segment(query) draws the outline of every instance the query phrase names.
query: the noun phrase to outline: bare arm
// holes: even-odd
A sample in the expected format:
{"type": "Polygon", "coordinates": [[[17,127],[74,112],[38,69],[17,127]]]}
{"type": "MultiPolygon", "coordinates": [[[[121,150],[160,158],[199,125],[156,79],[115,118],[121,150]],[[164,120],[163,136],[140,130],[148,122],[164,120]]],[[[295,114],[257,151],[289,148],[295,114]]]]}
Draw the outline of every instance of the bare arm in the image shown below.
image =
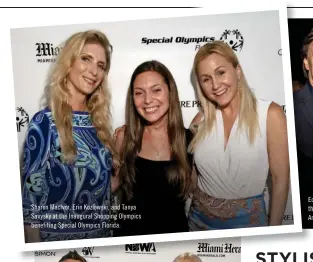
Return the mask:
{"type": "MultiPolygon", "coordinates": [[[[189,128],[191,132],[195,135],[197,131],[197,127],[198,125],[201,121],[203,115],[200,111],[193,119],[191,123],[189,128]]],[[[197,179],[198,179],[197,175],[197,171],[194,161],[192,165],[191,184],[192,182],[191,189],[191,193],[193,193],[197,186],[197,179]]]]}
{"type": "MultiPolygon", "coordinates": [[[[118,154],[121,155],[121,151],[124,138],[125,125],[121,127],[117,128],[114,133],[114,137],[115,147],[118,154]]],[[[115,168],[115,172],[114,176],[111,177],[111,188],[112,192],[116,192],[118,189],[120,185],[120,182],[118,174],[119,170],[118,168],[115,168]]]]}
{"type": "Polygon", "coordinates": [[[282,223],[288,195],[289,191],[289,173],[290,175],[289,162],[288,144],[287,135],[287,126],[285,114],[279,105],[272,103],[268,109],[267,122],[267,145],[269,160],[269,164],[270,170],[272,177],[272,194],[271,199],[270,218],[269,225],[279,225],[282,223]]]}
{"type": "Polygon", "coordinates": [[[197,172],[196,167],[194,163],[194,161],[192,167],[191,182],[191,192],[189,193],[193,194],[196,189],[198,180],[197,172]]]}

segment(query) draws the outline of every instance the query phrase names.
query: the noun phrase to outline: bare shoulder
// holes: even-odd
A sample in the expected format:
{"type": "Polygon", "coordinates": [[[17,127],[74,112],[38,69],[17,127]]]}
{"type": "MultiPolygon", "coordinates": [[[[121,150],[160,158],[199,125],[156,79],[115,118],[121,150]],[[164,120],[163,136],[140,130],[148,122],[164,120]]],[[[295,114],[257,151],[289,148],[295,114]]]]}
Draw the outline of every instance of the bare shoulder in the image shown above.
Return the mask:
{"type": "Polygon", "coordinates": [[[287,128],[286,117],[284,112],[280,105],[274,102],[272,102],[269,107],[268,109],[267,116],[267,131],[271,133],[278,133],[285,132],[287,128]]]}
{"type": "Polygon", "coordinates": [[[267,116],[267,120],[271,122],[280,121],[284,120],[286,117],[284,112],[280,105],[274,102],[272,102],[269,106],[267,116]]]}

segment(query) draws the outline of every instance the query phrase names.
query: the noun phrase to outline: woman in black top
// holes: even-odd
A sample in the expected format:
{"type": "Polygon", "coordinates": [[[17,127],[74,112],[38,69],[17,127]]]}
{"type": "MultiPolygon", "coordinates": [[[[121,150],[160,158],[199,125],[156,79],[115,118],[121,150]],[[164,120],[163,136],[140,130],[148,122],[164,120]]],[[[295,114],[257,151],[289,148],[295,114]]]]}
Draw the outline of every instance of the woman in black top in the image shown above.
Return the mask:
{"type": "Polygon", "coordinates": [[[122,164],[112,182],[113,191],[120,187],[121,193],[120,201],[121,205],[118,216],[119,229],[115,231],[115,235],[138,235],[183,232],[188,232],[188,226],[184,208],[186,199],[190,190],[191,180],[190,156],[187,155],[187,147],[190,140],[190,132],[184,128],[176,84],[171,73],[164,65],[157,61],[148,61],[138,66],[133,73],[127,95],[126,114],[126,125],[116,131],[116,148],[120,153],[122,164]]]}

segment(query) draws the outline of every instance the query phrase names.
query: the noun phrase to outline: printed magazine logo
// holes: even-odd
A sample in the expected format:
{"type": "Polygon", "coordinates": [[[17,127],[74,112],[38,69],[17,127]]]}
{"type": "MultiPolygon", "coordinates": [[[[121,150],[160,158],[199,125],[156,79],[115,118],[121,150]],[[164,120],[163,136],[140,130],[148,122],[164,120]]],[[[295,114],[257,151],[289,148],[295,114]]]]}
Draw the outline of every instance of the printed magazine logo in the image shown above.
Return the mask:
{"type": "Polygon", "coordinates": [[[82,250],[83,257],[86,258],[100,258],[100,256],[95,256],[94,253],[94,247],[84,247],[82,250]]]}
{"type": "Polygon", "coordinates": [[[125,247],[125,253],[136,254],[150,254],[154,255],[156,254],[156,250],[155,245],[154,243],[139,243],[137,244],[126,244],[125,247]]]}
{"type": "Polygon", "coordinates": [[[41,256],[41,257],[44,256],[56,256],[56,252],[50,251],[35,251],[34,253],[36,257],[41,256]]]}
{"type": "Polygon", "coordinates": [[[56,46],[58,47],[53,47],[55,46],[51,43],[46,42],[42,42],[40,43],[35,43],[35,47],[37,62],[40,63],[52,63],[56,61],[56,57],[60,52],[62,49],[62,47],[56,46]]]}
{"type": "Polygon", "coordinates": [[[216,257],[214,258],[220,257],[224,257],[228,254],[240,254],[241,252],[241,247],[239,246],[237,246],[231,243],[226,243],[218,245],[212,245],[208,243],[203,242],[199,242],[198,245],[197,255],[200,257],[216,257]]]}
{"type": "Polygon", "coordinates": [[[21,128],[24,127],[26,127],[29,122],[29,116],[28,114],[23,107],[17,107],[16,110],[16,122],[17,132],[21,132],[21,128]]]}
{"type": "Polygon", "coordinates": [[[226,29],[222,34],[220,38],[220,40],[227,44],[235,51],[241,51],[243,47],[244,41],[244,39],[241,33],[238,29],[230,30],[226,29]]]}

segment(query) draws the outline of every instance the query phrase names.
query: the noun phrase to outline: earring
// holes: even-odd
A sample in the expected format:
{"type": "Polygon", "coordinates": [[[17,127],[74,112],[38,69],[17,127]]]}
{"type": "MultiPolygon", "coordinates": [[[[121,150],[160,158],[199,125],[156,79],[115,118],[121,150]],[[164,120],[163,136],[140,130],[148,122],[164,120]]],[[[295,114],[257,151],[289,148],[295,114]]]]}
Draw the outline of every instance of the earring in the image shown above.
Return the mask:
{"type": "Polygon", "coordinates": [[[64,82],[66,85],[67,83],[67,79],[65,77],[64,82]]]}
{"type": "Polygon", "coordinates": [[[239,86],[239,82],[238,80],[237,88],[239,93],[242,92],[242,88],[243,87],[239,86]]]}

